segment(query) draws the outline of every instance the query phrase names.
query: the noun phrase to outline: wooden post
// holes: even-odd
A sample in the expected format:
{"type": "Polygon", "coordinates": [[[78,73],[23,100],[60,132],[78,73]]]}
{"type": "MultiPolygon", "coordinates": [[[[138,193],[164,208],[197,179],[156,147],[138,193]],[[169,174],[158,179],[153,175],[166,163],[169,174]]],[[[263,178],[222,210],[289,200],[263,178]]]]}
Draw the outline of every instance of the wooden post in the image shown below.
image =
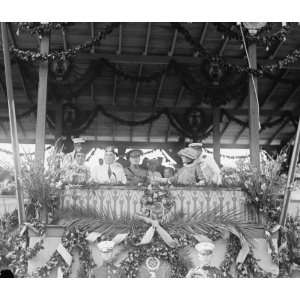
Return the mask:
{"type": "Polygon", "coordinates": [[[219,107],[215,107],[213,113],[213,152],[214,158],[217,164],[220,166],[220,125],[220,109],[219,107]]]}
{"type": "MultiPolygon", "coordinates": [[[[44,166],[45,146],[45,134],[46,116],[47,94],[48,67],[48,61],[44,61],[40,63],[39,70],[39,74],[38,97],[37,115],[36,130],[36,154],[35,158],[37,163],[42,163],[44,166]]],[[[41,54],[48,54],[49,48],[49,36],[43,36],[41,40],[40,50],[41,54]]]]}
{"type": "MultiPolygon", "coordinates": [[[[250,74],[249,77],[249,96],[248,100],[249,106],[249,124],[250,156],[250,160],[252,165],[256,168],[259,173],[260,171],[260,159],[259,136],[259,106],[258,102],[256,98],[257,84],[257,79],[250,74]]],[[[257,68],[257,55],[256,51],[257,51],[255,42],[248,47],[248,51],[251,68],[257,68]]]]}
{"type": "Polygon", "coordinates": [[[13,90],[12,76],[10,58],[8,44],[7,26],[5,22],[1,22],[2,39],[3,53],[4,57],[5,73],[6,84],[8,105],[9,114],[10,130],[13,152],[14,166],[16,186],[16,196],[18,204],[18,212],[19,226],[25,221],[25,211],[24,207],[23,194],[21,182],[21,166],[19,152],[19,147],[17,129],[17,124],[14,99],[13,90]]]}
{"type": "Polygon", "coordinates": [[[292,156],[289,168],[288,176],[287,181],[284,197],[283,203],[283,207],[281,212],[280,221],[280,225],[284,227],[286,219],[288,208],[288,204],[289,206],[291,192],[292,190],[295,177],[295,173],[297,162],[299,157],[300,145],[300,118],[299,118],[297,131],[293,149],[292,156]]]}
{"type": "Polygon", "coordinates": [[[60,100],[56,100],[56,114],[55,131],[55,138],[56,140],[62,136],[63,132],[63,106],[61,98],[60,100]]]}

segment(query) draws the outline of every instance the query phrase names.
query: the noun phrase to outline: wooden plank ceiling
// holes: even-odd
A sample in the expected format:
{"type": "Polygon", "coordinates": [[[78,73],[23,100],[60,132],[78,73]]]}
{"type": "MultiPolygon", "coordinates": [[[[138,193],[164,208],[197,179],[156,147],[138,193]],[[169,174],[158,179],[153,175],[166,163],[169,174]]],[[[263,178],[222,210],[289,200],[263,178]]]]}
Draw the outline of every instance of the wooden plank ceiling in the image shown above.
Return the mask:
{"type": "MultiPolygon", "coordinates": [[[[72,59],[72,69],[81,74],[85,72],[91,62],[101,58],[107,59],[125,72],[141,76],[146,76],[154,72],[163,70],[171,59],[193,66],[201,64],[202,60],[179,32],[168,23],[123,23],[102,41],[100,45],[93,48],[89,52],[80,54],[72,59]]],[[[93,82],[70,101],[84,111],[91,112],[96,104],[100,104],[109,112],[120,118],[128,120],[140,120],[162,108],[169,108],[180,113],[195,104],[199,99],[186,88],[175,74],[164,74],[157,80],[149,82],[139,82],[132,80],[126,80],[116,75],[110,68],[104,68],[93,82]]],[[[126,126],[99,114],[82,136],[90,140],[118,144],[167,147],[172,144],[176,144],[180,139],[180,134],[170,123],[167,117],[163,116],[155,121],[145,125],[134,127],[126,126]]],[[[290,79],[297,82],[300,78],[299,63],[279,72],[276,79],[258,78],[258,93],[261,113],[260,122],[272,121],[287,112],[297,115],[300,109],[300,90],[298,84],[288,84],[277,79],[290,79]]],[[[191,34],[209,53],[224,56],[226,60],[246,65],[245,52],[241,47],[240,41],[224,38],[212,23],[184,23],[183,25],[191,34]]],[[[108,24],[106,23],[76,23],[60,31],[53,31],[51,35],[50,51],[71,48],[92,38],[108,24]]],[[[21,62],[13,61],[13,80],[17,113],[22,113],[37,102],[37,84],[28,79],[21,62]]],[[[286,42],[278,42],[268,51],[262,46],[258,46],[258,63],[269,63],[284,57],[300,45],[300,28],[293,28],[288,34],[286,42]]],[[[221,147],[248,148],[248,128],[229,120],[224,115],[221,124],[221,147]]],[[[263,147],[277,146],[295,132],[295,125],[291,121],[285,120],[273,127],[261,130],[260,142],[263,147]]],[[[16,35],[17,27],[16,23],[9,23],[11,45],[23,49],[37,50],[39,46],[38,37],[25,32],[16,35]]],[[[18,131],[21,142],[33,143],[35,135],[35,114],[18,120],[18,131]]],[[[223,107],[240,120],[247,121],[247,96],[240,99],[233,99],[223,107]]],[[[8,115],[5,94],[5,83],[2,71],[1,77],[0,118],[8,115]]],[[[9,142],[9,122],[0,120],[0,142],[9,142]]],[[[52,99],[48,99],[48,111],[55,111],[56,105],[52,99]]],[[[47,127],[47,141],[53,141],[54,133],[47,127]]],[[[206,104],[197,105],[207,112],[212,111],[212,107],[206,104]]],[[[211,134],[202,141],[209,146],[213,143],[211,134]]]]}

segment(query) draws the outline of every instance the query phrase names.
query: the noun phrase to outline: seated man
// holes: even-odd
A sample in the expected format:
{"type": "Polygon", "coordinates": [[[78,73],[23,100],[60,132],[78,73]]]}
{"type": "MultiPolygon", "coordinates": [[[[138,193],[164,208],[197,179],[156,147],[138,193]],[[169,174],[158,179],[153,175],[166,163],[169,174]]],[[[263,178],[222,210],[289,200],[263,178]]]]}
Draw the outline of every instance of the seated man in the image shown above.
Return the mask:
{"type": "Polygon", "coordinates": [[[73,163],[67,168],[66,173],[65,181],[66,181],[71,184],[85,184],[89,181],[90,177],[90,172],[89,168],[85,165],[85,154],[81,152],[76,152],[75,155],[74,159],[75,159],[73,163]]]}
{"type": "Polygon", "coordinates": [[[127,152],[127,157],[130,163],[129,167],[125,168],[125,174],[127,179],[127,183],[130,185],[136,185],[145,183],[147,180],[147,171],[145,170],[139,165],[141,156],[144,153],[140,150],[134,149],[127,152]]]}
{"type": "MultiPolygon", "coordinates": [[[[222,182],[221,171],[219,167],[212,156],[204,152],[202,143],[190,143],[188,147],[193,149],[197,151],[198,153],[198,157],[196,161],[198,165],[198,172],[203,178],[206,183],[220,185],[222,182]]],[[[198,179],[201,180],[201,178],[198,179]]]]}
{"type": "Polygon", "coordinates": [[[104,161],[102,165],[97,165],[92,168],[91,173],[91,177],[92,181],[94,181],[98,183],[107,184],[126,184],[127,180],[122,165],[116,162],[115,161],[116,156],[115,155],[113,147],[109,147],[105,148],[104,161]]]}

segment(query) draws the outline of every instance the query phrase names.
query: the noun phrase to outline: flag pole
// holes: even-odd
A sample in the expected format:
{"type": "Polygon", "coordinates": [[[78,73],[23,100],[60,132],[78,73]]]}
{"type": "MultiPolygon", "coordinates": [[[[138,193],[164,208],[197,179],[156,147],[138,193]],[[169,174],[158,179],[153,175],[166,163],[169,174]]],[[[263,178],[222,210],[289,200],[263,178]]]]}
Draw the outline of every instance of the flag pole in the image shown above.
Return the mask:
{"type": "Polygon", "coordinates": [[[10,130],[13,152],[14,165],[16,188],[16,196],[18,204],[18,212],[19,226],[25,221],[25,211],[24,206],[22,189],[21,180],[21,168],[19,152],[19,147],[17,129],[17,124],[14,99],[13,90],[12,75],[8,42],[7,25],[5,22],[1,22],[2,41],[4,60],[5,69],[6,89],[7,98],[8,104],[9,118],[10,126],[10,130]]]}
{"type": "Polygon", "coordinates": [[[285,226],[286,218],[289,204],[290,200],[291,193],[293,186],[295,176],[295,172],[300,150],[300,118],[299,118],[297,131],[293,149],[292,156],[289,168],[287,182],[284,196],[283,205],[280,218],[280,224],[282,227],[285,226]]]}

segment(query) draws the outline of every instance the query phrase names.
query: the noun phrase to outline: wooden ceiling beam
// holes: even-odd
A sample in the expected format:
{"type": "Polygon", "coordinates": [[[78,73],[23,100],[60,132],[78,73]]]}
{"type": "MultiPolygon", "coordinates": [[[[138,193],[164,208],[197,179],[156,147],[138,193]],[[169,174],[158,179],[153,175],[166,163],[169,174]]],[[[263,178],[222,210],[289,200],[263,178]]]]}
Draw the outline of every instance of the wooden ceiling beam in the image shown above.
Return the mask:
{"type": "MultiPolygon", "coordinates": [[[[199,40],[199,44],[202,45],[203,45],[203,44],[205,40],[206,35],[209,24],[209,22],[205,22],[202,29],[200,38],[199,40]]],[[[199,52],[196,51],[193,56],[196,57],[200,56],[199,55],[199,52]]]]}
{"type": "MultiPolygon", "coordinates": [[[[168,53],[168,56],[173,56],[175,52],[177,38],[178,36],[178,30],[176,29],[175,28],[172,41],[170,49],[168,53]]],[[[165,141],[168,142],[169,135],[170,129],[170,122],[168,119],[167,124],[167,128],[165,137],[165,141]]],[[[175,101],[174,107],[176,107],[177,103],[175,101]]],[[[185,87],[183,86],[181,86],[180,90],[185,87]]]]}
{"type": "MultiPolygon", "coordinates": [[[[128,147],[136,147],[148,149],[154,148],[167,149],[178,146],[178,142],[167,142],[169,143],[161,142],[151,142],[150,144],[147,142],[132,142],[128,141],[114,141],[114,146],[118,147],[126,145],[128,147]]],[[[101,140],[95,141],[91,135],[91,137],[83,135],[86,139],[86,145],[91,148],[96,147],[103,148],[112,144],[112,140],[108,140],[102,141],[101,140]]],[[[221,148],[226,149],[247,149],[250,147],[246,144],[221,144],[221,148]]],[[[20,144],[35,144],[35,138],[26,138],[20,138],[19,141],[20,144]]],[[[272,145],[260,144],[262,148],[271,150],[276,149],[280,146],[278,145],[272,145]]],[[[10,143],[12,139],[8,138],[4,138],[0,137],[0,143],[10,143]]],[[[53,144],[56,140],[53,138],[46,138],[45,144],[53,144]]],[[[209,148],[213,148],[213,143],[204,143],[204,147],[209,148]]]]}
{"type": "MultiPolygon", "coordinates": [[[[150,42],[152,25],[151,22],[148,22],[147,27],[146,33],[144,50],[142,54],[142,55],[147,56],[150,42]]],[[[133,106],[135,106],[137,102],[137,99],[140,86],[140,82],[138,80],[135,87],[134,97],[132,103],[133,106]]],[[[138,77],[141,77],[143,72],[143,64],[140,64],[139,66],[138,73],[138,77]]],[[[130,127],[130,141],[132,141],[133,137],[133,127],[130,127]]],[[[133,122],[135,113],[133,109],[132,112],[131,119],[133,122]]]]}
{"type": "Polygon", "coordinates": [[[282,39],[277,45],[272,53],[273,54],[270,54],[268,58],[270,59],[274,59],[277,55],[281,47],[284,43],[284,42],[282,39]]]}
{"type": "MultiPolygon", "coordinates": [[[[115,107],[111,104],[102,104],[102,107],[106,110],[115,114],[118,112],[130,112],[134,111],[136,113],[149,113],[153,112],[153,108],[152,105],[142,105],[134,106],[117,104],[115,107]]],[[[298,113],[296,109],[292,110],[285,110],[261,109],[259,115],[268,117],[269,116],[283,116],[287,114],[297,117],[298,113]]],[[[156,106],[154,111],[158,111],[163,109],[167,109],[171,112],[178,113],[182,112],[185,109],[191,106],[173,106],[156,106]]],[[[225,109],[229,114],[235,116],[248,116],[248,109],[233,109],[225,109]]],[[[77,106],[79,107],[81,111],[90,111],[95,109],[95,103],[77,102],[77,106]]],[[[18,113],[22,113],[26,111],[30,108],[27,104],[16,104],[16,109],[18,113]]],[[[7,116],[8,110],[6,103],[0,103],[0,116],[7,116]]],[[[56,105],[50,102],[47,106],[47,111],[55,111],[56,105]]],[[[198,106],[205,113],[210,113],[214,110],[208,107],[204,107],[198,106]]],[[[177,98],[178,103],[180,102],[180,98],[183,94],[180,90],[177,98]]]]}
{"type": "Polygon", "coordinates": [[[61,30],[63,42],[63,47],[65,51],[68,49],[67,35],[66,31],[64,27],[63,26],[61,30]]]}
{"type": "MultiPolygon", "coordinates": [[[[25,81],[25,75],[22,69],[18,60],[16,62],[17,69],[20,76],[22,86],[25,94],[25,97],[29,103],[35,103],[30,95],[29,90],[25,81]]],[[[18,48],[14,34],[11,27],[11,23],[7,23],[7,25],[9,36],[11,40],[12,44],[15,48],[18,48]]]]}
{"type": "MultiPolygon", "coordinates": [[[[285,104],[293,97],[300,87],[300,86],[295,86],[292,90],[288,97],[284,99],[277,104],[275,106],[273,109],[275,111],[279,110],[284,107],[285,104]]],[[[237,141],[243,133],[247,126],[243,126],[242,128],[236,136],[234,140],[234,143],[238,142],[237,141]]],[[[268,119],[264,122],[270,122],[272,119],[274,115],[270,115],[268,119]]],[[[261,112],[260,110],[260,114],[261,116],[261,112]]],[[[260,134],[262,131],[261,129],[260,134]]]]}
{"type": "Polygon", "coordinates": [[[290,121],[289,119],[286,119],[274,133],[270,138],[267,143],[269,144],[267,145],[271,145],[271,144],[273,141],[277,136],[284,128],[290,121]]]}

